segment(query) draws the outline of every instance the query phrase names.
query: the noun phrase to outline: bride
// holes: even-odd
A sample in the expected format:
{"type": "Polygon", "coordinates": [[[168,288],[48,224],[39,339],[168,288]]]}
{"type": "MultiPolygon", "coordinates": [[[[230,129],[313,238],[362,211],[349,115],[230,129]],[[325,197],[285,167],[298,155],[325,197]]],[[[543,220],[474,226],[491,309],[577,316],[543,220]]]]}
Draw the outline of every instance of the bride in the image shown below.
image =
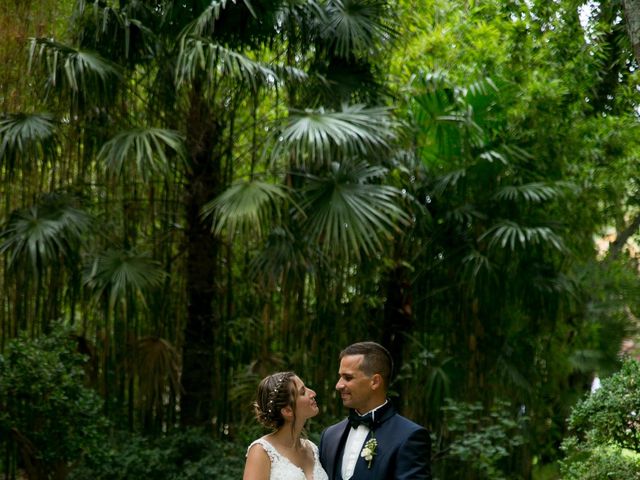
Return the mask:
{"type": "Polygon", "coordinates": [[[319,411],[315,398],[317,393],[305,386],[301,379],[292,372],[280,372],[268,376],[261,381],[258,387],[257,397],[254,408],[258,421],[265,426],[272,429],[272,433],[255,440],[248,448],[243,480],[328,480],[327,475],[320,464],[317,446],[309,440],[301,437],[306,420],[317,415],[319,411]]]}

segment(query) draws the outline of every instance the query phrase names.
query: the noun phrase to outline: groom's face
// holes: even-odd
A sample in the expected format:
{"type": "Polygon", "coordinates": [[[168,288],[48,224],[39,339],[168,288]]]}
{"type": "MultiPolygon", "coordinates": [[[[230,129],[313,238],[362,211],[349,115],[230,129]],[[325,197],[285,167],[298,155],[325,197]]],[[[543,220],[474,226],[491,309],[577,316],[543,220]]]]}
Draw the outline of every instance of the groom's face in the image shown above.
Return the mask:
{"type": "Polygon", "coordinates": [[[363,355],[347,355],[340,360],[339,379],[335,387],[341,395],[342,402],[345,407],[355,409],[362,413],[366,412],[370,410],[369,405],[371,403],[372,385],[371,378],[364,373],[360,367],[363,360],[363,355]]]}

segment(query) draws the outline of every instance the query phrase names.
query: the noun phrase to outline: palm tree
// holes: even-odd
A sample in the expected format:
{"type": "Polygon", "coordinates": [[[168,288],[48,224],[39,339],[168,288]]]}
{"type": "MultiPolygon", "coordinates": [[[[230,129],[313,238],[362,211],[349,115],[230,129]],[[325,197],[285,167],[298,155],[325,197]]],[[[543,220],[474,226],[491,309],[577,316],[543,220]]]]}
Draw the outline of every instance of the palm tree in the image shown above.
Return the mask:
{"type": "MultiPolygon", "coordinates": [[[[158,335],[151,320],[143,325],[136,318],[161,316],[164,332],[182,348],[181,422],[185,425],[203,424],[215,417],[221,430],[228,415],[226,397],[229,387],[228,323],[233,319],[233,270],[237,259],[254,252],[258,266],[263,239],[268,249],[276,232],[286,232],[302,252],[314,252],[311,266],[292,288],[304,297],[312,270],[325,272],[314,279],[319,285],[341,261],[343,270],[380,251],[407,218],[397,202],[401,192],[384,184],[386,171],[378,166],[393,148],[393,126],[387,110],[362,104],[382,100],[373,65],[380,45],[391,37],[386,4],[364,0],[296,3],[194,2],[164,1],[152,7],[140,2],[76,4],[73,47],[50,39],[34,39],[31,50],[31,70],[44,78],[43,91],[54,113],[55,123],[44,115],[25,152],[9,127],[2,132],[3,157],[14,163],[36,151],[52,157],[59,149],[47,147],[53,140],[70,152],[64,159],[66,175],[61,180],[89,197],[99,226],[93,245],[86,245],[85,287],[102,301],[102,324],[92,327],[108,359],[104,384],[115,388],[116,405],[132,404],[135,391],[123,369],[129,336],[158,335]],[[242,247],[231,244],[233,233],[245,230],[257,224],[263,234],[242,247]],[[145,311],[167,305],[160,292],[171,292],[175,286],[185,290],[170,297],[170,310],[145,311]],[[152,251],[170,277],[160,276],[157,264],[135,252],[152,251]]],[[[273,268],[300,272],[300,265],[288,270],[289,259],[273,268]]]]}

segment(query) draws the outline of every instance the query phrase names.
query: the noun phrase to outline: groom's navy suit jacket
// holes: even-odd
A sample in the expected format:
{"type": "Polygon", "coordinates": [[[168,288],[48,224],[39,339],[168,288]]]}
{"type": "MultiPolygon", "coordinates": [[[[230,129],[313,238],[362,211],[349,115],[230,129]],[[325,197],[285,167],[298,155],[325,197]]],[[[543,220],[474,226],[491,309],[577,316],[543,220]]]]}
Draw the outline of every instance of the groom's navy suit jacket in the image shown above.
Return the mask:
{"type": "MultiPolygon", "coordinates": [[[[358,457],[352,480],[424,480],[431,479],[430,459],[431,453],[430,437],[426,429],[400,415],[392,407],[383,414],[374,433],[377,443],[376,453],[369,469],[365,458],[358,457]]],[[[322,433],[320,444],[320,461],[330,480],[342,480],[341,471],[344,448],[350,427],[347,419],[329,427],[322,433]]],[[[372,436],[370,431],[365,442],[372,436]]]]}

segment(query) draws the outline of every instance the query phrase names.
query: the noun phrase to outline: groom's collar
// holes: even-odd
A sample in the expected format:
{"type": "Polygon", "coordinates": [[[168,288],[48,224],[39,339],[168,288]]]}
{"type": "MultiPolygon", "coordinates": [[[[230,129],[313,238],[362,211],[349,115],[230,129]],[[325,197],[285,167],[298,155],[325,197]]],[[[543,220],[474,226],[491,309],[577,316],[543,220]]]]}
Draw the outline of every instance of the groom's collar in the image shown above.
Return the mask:
{"type": "MultiPolygon", "coordinates": [[[[356,420],[354,424],[363,423],[375,429],[375,428],[383,423],[391,417],[396,412],[388,398],[383,404],[362,415],[352,408],[349,413],[349,418],[356,420]],[[366,418],[366,421],[360,421],[366,418]]],[[[353,423],[351,419],[349,423],[353,423]]]]}
{"type": "Polygon", "coordinates": [[[381,413],[384,412],[385,407],[390,403],[388,399],[385,399],[385,402],[378,406],[367,412],[362,413],[357,411],[358,410],[354,410],[357,415],[364,416],[370,415],[374,418],[381,413]],[[382,411],[380,410],[383,409],[382,411]]]}

